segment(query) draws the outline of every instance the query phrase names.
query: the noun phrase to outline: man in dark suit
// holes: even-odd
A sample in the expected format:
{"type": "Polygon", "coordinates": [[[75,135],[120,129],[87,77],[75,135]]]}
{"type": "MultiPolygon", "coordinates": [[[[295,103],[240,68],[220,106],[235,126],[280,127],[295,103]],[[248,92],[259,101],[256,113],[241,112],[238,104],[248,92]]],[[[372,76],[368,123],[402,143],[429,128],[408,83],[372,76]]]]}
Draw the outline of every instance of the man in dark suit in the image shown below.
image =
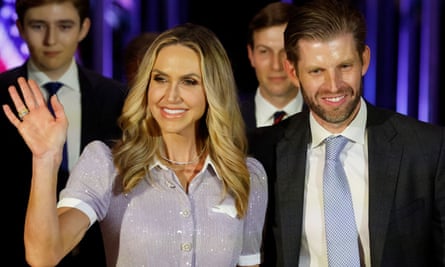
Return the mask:
{"type": "MultiPolygon", "coordinates": [[[[109,141],[120,136],[120,131],[117,122],[127,91],[126,85],[113,80],[85,68],[76,62],[75,57],[79,42],[85,38],[90,29],[89,8],[89,0],[75,1],[48,1],[38,0],[32,1],[16,0],[16,10],[18,15],[17,26],[30,51],[30,57],[23,65],[0,74],[0,100],[2,104],[12,104],[8,91],[8,85],[17,85],[17,77],[36,80],[42,89],[47,82],[59,82],[63,85],[56,94],[64,106],[69,122],[67,149],[68,170],[59,169],[58,190],[64,187],[70,169],[75,163],[86,144],[93,140],[109,141]]],[[[24,220],[27,205],[32,173],[31,153],[15,128],[8,120],[4,113],[0,113],[0,127],[4,141],[2,148],[0,165],[5,193],[3,198],[5,240],[5,245],[2,251],[11,266],[26,266],[23,240],[24,220]]],[[[99,226],[95,223],[84,239],[58,266],[105,266],[104,251],[99,226]]],[[[50,97],[47,92],[43,91],[46,98],[50,97]]]]}
{"type": "MultiPolygon", "coordinates": [[[[398,113],[373,106],[362,97],[362,81],[370,62],[370,48],[365,44],[366,26],[363,15],[340,1],[330,0],[319,1],[315,0],[301,6],[289,22],[284,34],[287,57],[286,68],[293,82],[301,86],[302,93],[309,110],[297,114],[274,126],[261,128],[249,136],[251,153],[262,162],[268,174],[270,196],[265,229],[264,266],[331,266],[330,237],[327,225],[338,220],[328,221],[326,207],[329,193],[325,192],[327,175],[323,174],[327,144],[332,136],[341,136],[348,141],[336,162],[340,162],[346,174],[346,190],[350,191],[349,200],[352,204],[354,230],[345,233],[354,235],[351,252],[346,251],[347,247],[344,243],[338,243],[336,249],[342,250],[342,261],[356,255],[358,262],[341,266],[445,266],[445,133],[444,128],[416,120],[398,113]]],[[[337,219],[343,220],[348,215],[340,210],[341,200],[337,199],[337,219]]],[[[344,225],[340,224],[336,228],[342,230],[344,225]]]]}
{"type": "Polygon", "coordinates": [[[283,33],[290,15],[298,8],[292,4],[281,2],[274,2],[265,6],[253,17],[248,26],[247,41],[247,47],[248,57],[251,65],[254,69],[258,84],[256,91],[246,91],[239,94],[242,114],[248,130],[271,125],[275,122],[278,122],[302,110],[303,106],[303,98],[299,92],[299,88],[292,84],[288,77],[283,64],[285,56],[283,33]],[[274,113],[284,111],[283,115],[274,120],[274,113]]]}

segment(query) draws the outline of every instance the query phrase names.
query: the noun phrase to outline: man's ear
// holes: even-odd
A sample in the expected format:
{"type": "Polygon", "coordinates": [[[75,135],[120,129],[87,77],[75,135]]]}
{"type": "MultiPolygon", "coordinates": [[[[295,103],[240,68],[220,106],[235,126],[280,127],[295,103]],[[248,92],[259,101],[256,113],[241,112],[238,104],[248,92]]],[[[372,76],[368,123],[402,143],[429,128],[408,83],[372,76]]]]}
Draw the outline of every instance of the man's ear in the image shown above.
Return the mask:
{"type": "Polygon", "coordinates": [[[24,29],[19,19],[17,19],[15,23],[20,35],[23,40],[24,38],[24,29]]]}
{"type": "Polygon", "coordinates": [[[247,44],[247,51],[249,60],[252,67],[255,68],[255,64],[253,56],[253,47],[249,44],[247,44]]]}
{"type": "Polygon", "coordinates": [[[371,51],[369,47],[370,46],[365,46],[365,48],[362,55],[363,66],[362,67],[362,75],[363,77],[366,73],[370,64],[371,56],[371,51]]]}
{"type": "Polygon", "coordinates": [[[87,35],[90,29],[91,25],[91,20],[89,18],[85,18],[81,26],[79,38],[79,42],[83,40],[87,35]]]}
{"type": "Polygon", "coordinates": [[[294,66],[294,64],[287,59],[285,60],[284,61],[284,68],[290,80],[293,84],[299,88],[300,86],[299,80],[297,75],[296,73],[296,69],[294,66]]]}

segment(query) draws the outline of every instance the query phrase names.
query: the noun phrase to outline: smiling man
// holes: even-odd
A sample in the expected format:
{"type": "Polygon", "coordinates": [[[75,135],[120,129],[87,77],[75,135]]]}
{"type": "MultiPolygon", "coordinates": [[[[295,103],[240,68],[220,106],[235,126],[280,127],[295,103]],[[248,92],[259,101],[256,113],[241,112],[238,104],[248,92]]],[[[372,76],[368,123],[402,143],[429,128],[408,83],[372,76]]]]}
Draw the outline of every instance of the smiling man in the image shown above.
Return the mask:
{"type": "Polygon", "coordinates": [[[445,226],[445,128],[422,122],[395,112],[376,107],[362,97],[363,80],[371,60],[370,48],[366,44],[366,24],[363,15],[344,1],[328,0],[313,0],[300,7],[289,21],[284,34],[284,39],[287,56],[285,67],[293,84],[300,87],[308,109],[274,126],[259,129],[249,137],[251,153],[264,164],[269,178],[269,204],[265,229],[264,266],[298,266],[302,267],[333,266],[444,266],[445,226]]]}

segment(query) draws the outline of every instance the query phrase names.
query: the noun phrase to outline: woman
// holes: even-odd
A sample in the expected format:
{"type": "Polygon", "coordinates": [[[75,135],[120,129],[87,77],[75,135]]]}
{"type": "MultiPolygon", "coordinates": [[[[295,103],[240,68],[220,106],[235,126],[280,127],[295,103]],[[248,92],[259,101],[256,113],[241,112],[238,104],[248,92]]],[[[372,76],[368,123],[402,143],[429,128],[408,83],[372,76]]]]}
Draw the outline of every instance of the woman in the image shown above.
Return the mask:
{"type": "Polygon", "coordinates": [[[4,106],[4,112],[25,140],[33,154],[33,176],[25,227],[25,241],[27,260],[33,266],[55,265],[80,241],[90,225],[98,219],[103,234],[108,266],[257,266],[260,262],[260,248],[267,198],[266,175],[262,165],[256,160],[246,156],[246,140],[244,126],[237,102],[237,94],[230,62],[222,45],[211,31],[199,25],[185,24],[162,33],[154,42],[145,55],[125,103],[119,122],[122,132],[122,138],[109,146],[99,141],[92,142],[85,148],[56,204],[56,175],[60,162],[68,123],[62,107],[56,97],[50,98],[56,114],[51,115],[35,82],[20,78],[19,82],[23,95],[23,102],[13,85],[9,90],[19,116],[15,115],[9,106],[4,106]]]}

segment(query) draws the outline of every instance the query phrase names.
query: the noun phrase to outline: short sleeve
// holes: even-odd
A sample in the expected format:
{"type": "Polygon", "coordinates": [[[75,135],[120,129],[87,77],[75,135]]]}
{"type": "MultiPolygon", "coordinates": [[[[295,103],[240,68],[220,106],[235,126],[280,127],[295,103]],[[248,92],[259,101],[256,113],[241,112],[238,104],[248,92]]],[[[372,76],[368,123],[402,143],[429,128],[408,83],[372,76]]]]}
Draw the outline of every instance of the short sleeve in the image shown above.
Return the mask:
{"type": "Polygon", "coordinates": [[[77,208],[85,213],[91,220],[95,217],[100,221],[106,216],[109,206],[112,189],[116,174],[113,162],[110,148],[104,143],[100,141],[93,141],[86,146],[81,155],[78,161],[71,172],[66,186],[61,192],[58,207],[68,206],[77,208]],[[74,206],[72,206],[72,203],[78,203],[74,206]],[[92,215],[93,210],[96,216],[92,215]]]}

